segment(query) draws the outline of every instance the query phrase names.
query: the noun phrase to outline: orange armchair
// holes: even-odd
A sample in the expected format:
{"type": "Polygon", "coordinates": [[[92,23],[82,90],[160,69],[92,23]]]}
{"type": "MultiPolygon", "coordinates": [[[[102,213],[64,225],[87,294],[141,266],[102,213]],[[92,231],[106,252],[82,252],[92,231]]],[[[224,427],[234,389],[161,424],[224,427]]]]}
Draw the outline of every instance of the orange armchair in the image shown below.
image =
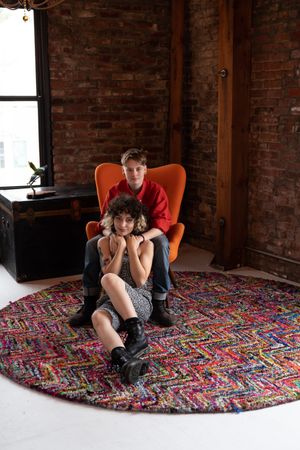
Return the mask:
{"type": "MultiPolygon", "coordinates": [[[[177,258],[180,243],[184,233],[185,226],[181,223],[177,223],[186,182],[186,173],[184,167],[178,164],[169,164],[163,166],[147,169],[146,177],[158,183],[165,189],[169,202],[169,207],[171,214],[171,225],[167,235],[170,246],[169,262],[172,263],[177,258]]],[[[101,210],[106,194],[112,186],[120,181],[123,177],[121,165],[112,163],[103,163],[96,167],[95,174],[95,181],[100,209],[101,210]]],[[[90,239],[98,234],[97,225],[97,221],[87,222],[86,229],[87,238],[90,239]]],[[[169,273],[172,283],[176,288],[176,283],[173,272],[170,269],[169,273]]]]}

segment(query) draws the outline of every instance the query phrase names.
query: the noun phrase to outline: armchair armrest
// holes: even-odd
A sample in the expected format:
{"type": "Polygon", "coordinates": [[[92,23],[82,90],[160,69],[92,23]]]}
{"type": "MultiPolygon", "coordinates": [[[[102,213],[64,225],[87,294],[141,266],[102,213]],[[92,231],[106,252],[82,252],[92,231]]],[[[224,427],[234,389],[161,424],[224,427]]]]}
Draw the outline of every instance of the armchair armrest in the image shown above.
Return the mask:
{"type": "Polygon", "coordinates": [[[170,246],[170,250],[169,261],[171,263],[177,259],[179,246],[183,236],[185,228],[184,224],[180,223],[177,223],[172,225],[166,235],[167,235],[169,242],[170,246]]]}
{"type": "Polygon", "coordinates": [[[86,233],[88,240],[94,237],[98,234],[99,234],[98,227],[98,222],[96,221],[91,221],[86,224],[86,233]]]}

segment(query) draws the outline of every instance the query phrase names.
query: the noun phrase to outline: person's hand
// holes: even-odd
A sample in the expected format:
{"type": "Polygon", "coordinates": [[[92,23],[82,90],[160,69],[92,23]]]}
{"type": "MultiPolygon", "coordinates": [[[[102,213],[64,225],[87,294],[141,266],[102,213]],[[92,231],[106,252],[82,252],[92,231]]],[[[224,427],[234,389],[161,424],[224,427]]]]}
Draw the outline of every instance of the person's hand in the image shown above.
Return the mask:
{"type": "Polygon", "coordinates": [[[145,239],[143,235],[139,235],[135,237],[138,239],[139,245],[143,243],[145,240],[145,239]]]}
{"type": "Polygon", "coordinates": [[[118,249],[125,250],[127,245],[125,238],[116,234],[112,234],[110,237],[110,249],[112,254],[115,254],[117,250],[118,249]]]}
{"type": "Polygon", "coordinates": [[[129,252],[132,251],[138,252],[137,251],[137,250],[140,244],[140,241],[143,239],[139,236],[138,236],[131,235],[127,236],[127,247],[129,252]]]}

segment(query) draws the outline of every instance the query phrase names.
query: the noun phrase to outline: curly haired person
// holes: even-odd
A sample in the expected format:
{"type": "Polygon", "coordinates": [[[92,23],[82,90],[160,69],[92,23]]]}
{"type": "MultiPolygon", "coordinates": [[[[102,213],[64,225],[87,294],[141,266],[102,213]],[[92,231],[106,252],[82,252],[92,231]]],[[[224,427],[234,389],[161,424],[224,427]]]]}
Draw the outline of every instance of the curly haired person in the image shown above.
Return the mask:
{"type": "Polygon", "coordinates": [[[109,234],[98,240],[102,273],[101,282],[104,293],[97,302],[96,309],[92,315],[92,323],[97,334],[106,349],[110,352],[113,365],[121,374],[121,380],[126,383],[135,383],[141,375],[145,374],[148,368],[148,362],[137,357],[147,348],[148,344],[144,331],[144,321],[148,320],[152,311],[151,293],[148,278],[150,274],[153,258],[153,243],[145,238],[141,244],[138,238],[148,229],[147,222],[146,209],[140,202],[133,197],[124,194],[113,199],[110,203],[102,221],[102,225],[109,234]],[[125,329],[128,334],[124,344],[117,331],[121,329],[125,329]]]}

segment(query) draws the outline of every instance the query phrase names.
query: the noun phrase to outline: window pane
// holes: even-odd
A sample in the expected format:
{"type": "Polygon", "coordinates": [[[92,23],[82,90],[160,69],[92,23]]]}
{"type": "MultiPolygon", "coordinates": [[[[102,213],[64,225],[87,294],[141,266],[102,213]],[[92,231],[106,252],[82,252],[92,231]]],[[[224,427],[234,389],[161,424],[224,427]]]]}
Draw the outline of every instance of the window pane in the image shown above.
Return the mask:
{"type": "MultiPolygon", "coordinates": [[[[11,186],[26,185],[28,182],[32,173],[32,169],[28,165],[28,161],[32,161],[36,166],[40,166],[39,149],[39,143],[37,102],[7,102],[2,101],[0,104],[0,186],[11,186]]],[[[36,184],[41,184],[39,179],[36,184]]]]}
{"type": "Polygon", "coordinates": [[[35,52],[34,41],[34,18],[33,11],[28,12],[29,19],[28,23],[23,21],[23,10],[21,9],[12,11],[4,8],[0,8],[0,53],[1,57],[0,78],[0,96],[13,96],[20,95],[25,96],[29,95],[36,96],[35,52]]]}
{"type": "Polygon", "coordinates": [[[4,142],[1,142],[0,140],[0,168],[5,168],[4,151],[4,142]]]}

